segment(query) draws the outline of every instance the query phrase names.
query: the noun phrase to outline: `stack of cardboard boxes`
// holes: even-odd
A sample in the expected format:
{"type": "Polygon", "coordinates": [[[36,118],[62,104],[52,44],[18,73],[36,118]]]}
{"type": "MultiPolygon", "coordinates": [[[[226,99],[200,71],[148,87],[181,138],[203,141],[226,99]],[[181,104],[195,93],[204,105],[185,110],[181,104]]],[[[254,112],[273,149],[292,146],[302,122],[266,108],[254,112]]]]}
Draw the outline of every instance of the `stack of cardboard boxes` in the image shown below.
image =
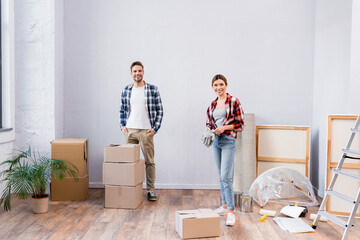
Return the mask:
{"type": "Polygon", "coordinates": [[[140,145],[134,144],[127,144],[125,145],[114,145],[106,146],[104,150],[103,177],[103,182],[105,186],[105,208],[126,208],[135,209],[142,203],[143,199],[143,187],[142,187],[145,176],[145,161],[140,158],[140,145]]]}
{"type": "Polygon", "coordinates": [[[64,180],[59,180],[52,178],[50,188],[52,201],[82,201],[86,200],[88,193],[89,184],[88,167],[88,138],[64,138],[62,139],[57,139],[51,142],[51,159],[64,160],[76,166],[79,171],[78,176],[79,181],[75,182],[72,177],[66,176],[64,180]]]}

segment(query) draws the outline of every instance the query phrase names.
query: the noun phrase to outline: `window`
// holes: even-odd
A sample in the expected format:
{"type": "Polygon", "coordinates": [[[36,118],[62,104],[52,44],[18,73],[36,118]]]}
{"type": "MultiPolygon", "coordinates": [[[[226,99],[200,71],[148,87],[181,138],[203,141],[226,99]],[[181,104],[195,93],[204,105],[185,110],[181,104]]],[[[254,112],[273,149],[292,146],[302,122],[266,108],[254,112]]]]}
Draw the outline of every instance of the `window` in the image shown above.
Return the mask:
{"type": "MultiPolygon", "coordinates": [[[[3,108],[2,110],[2,54],[1,47],[0,48],[0,130],[3,126],[2,115],[3,108]]],[[[1,45],[2,47],[2,43],[1,32],[2,31],[1,24],[1,0],[0,3],[0,47],[1,45]]]]}
{"type": "Polygon", "coordinates": [[[0,0],[0,42],[1,46],[0,51],[0,144],[11,142],[15,139],[15,132],[14,128],[15,122],[15,110],[14,69],[14,43],[15,45],[14,36],[14,0],[0,0]]]}

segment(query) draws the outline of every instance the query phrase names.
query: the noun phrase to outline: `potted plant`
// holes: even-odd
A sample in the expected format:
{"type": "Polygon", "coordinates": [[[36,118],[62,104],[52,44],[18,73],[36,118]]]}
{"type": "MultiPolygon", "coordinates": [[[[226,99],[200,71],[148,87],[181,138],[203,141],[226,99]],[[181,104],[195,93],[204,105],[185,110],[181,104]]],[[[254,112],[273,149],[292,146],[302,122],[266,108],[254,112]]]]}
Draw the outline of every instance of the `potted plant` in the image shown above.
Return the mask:
{"type": "Polygon", "coordinates": [[[78,169],[71,163],[61,160],[50,159],[50,158],[37,154],[29,148],[27,151],[18,151],[18,153],[14,155],[7,160],[1,163],[0,166],[5,166],[5,170],[0,173],[1,181],[6,182],[5,188],[1,195],[0,204],[4,204],[4,211],[11,211],[11,194],[12,194],[21,199],[27,199],[31,194],[33,201],[33,213],[42,213],[47,212],[49,195],[45,192],[51,181],[52,176],[57,179],[62,180],[68,175],[72,177],[74,181],[78,181],[78,169]]]}

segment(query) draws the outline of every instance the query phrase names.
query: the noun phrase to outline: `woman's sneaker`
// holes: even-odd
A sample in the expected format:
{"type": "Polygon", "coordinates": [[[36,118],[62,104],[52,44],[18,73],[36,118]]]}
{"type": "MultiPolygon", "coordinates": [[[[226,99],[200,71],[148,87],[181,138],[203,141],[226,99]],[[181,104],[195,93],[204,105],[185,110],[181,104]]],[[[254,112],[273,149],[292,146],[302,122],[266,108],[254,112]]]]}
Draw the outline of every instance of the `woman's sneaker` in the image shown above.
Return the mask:
{"type": "Polygon", "coordinates": [[[219,215],[224,215],[227,211],[227,209],[224,209],[223,206],[221,206],[219,207],[213,211],[219,215]]]}
{"type": "Polygon", "coordinates": [[[226,225],[227,226],[233,226],[235,223],[235,215],[233,213],[229,212],[227,216],[226,225]]]}

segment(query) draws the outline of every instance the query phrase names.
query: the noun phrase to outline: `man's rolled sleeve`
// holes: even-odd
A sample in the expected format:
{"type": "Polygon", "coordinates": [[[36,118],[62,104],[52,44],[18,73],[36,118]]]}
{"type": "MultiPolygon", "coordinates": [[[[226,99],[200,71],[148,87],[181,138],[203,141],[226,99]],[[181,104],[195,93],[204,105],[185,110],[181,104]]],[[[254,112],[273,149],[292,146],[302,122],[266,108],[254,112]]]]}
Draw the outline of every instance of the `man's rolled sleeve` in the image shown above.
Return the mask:
{"type": "Polygon", "coordinates": [[[156,87],[154,99],[155,101],[156,113],[156,117],[155,119],[153,128],[154,132],[157,132],[161,126],[162,121],[163,117],[163,107],[161,99],[159,90],[156,87]]]}
{"type": "Polygon", "coordinates": [[[123,90],[121,96],[121,104],[119,112],[120,118],[120,128],[125,127],[127,122],[127,113],[128,109],[127,111],[126,98],[126,92],[127,91],[123,90]]]}

